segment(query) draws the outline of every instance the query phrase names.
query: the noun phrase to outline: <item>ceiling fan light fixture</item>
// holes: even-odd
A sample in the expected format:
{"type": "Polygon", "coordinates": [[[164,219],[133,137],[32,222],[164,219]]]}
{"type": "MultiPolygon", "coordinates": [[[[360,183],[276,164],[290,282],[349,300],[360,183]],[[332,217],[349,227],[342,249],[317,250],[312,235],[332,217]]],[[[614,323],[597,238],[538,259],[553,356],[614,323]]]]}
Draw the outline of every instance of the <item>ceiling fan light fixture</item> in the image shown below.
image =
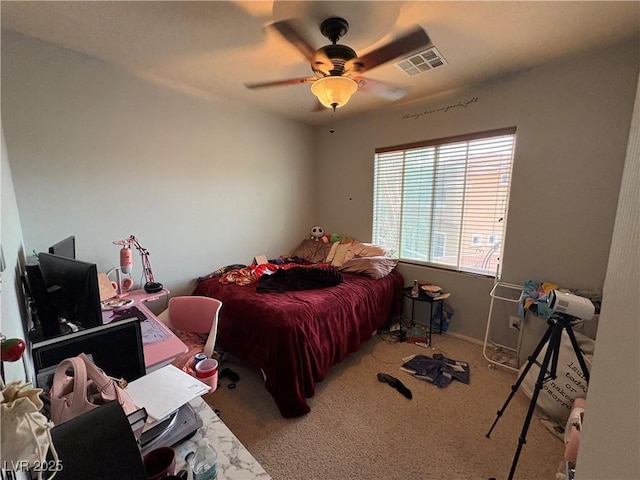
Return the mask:
{"type": "Polygon", "coordinates": [[[358,90],[358,84],[351,78],[339,76],[328,76],[317,80],[311,85],[311,91],[325,107],[336,109],[346,104],[354,93],[358,90]]]}

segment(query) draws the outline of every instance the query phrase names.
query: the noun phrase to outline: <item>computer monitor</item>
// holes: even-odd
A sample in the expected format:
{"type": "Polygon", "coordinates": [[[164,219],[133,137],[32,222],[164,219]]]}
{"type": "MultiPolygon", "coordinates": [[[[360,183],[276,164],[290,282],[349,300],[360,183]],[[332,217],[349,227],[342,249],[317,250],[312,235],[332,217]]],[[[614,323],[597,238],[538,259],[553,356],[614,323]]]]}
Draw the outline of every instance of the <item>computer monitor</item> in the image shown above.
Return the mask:
{"type": "Polygon", "coordinates": [[[71,332],[70,328],[61,323],[57,310],[51,301],[38,263],[30,263],[25,266],[25,272],[23,276],[23,283],[28,299],[28,306],[32,316],[33,326],[29,334],[30,338],[35,339],[50,338],[71,332]]]}
{"type": "Polygon", "coordinates": [[[76,258],[75,243],[75,236],[70,236],[62,240],[49,247],[48,253],[74,259],[76,258]]]}
{"type": "Polygon", "coordinates": [[[103,324],[96,264],[42,252],[38,255],[40,271],[47,290],[47,298],[49,303],[56,311],[59,317],[81,328],[92,328],[103,324]]]}
{"type": "Polygon", "coordinates": [[[62,360],[84,353],[92,357],[95,364],[104,370],[106,374],[115,378],[123,378],[129,382],[146,375],[142,333],[139,319],[134,317],[113,322],[98,327],[48,339],[33,343],[31,351],[36,377],[36,385],[48,392],[55,369],[62,360]]]}

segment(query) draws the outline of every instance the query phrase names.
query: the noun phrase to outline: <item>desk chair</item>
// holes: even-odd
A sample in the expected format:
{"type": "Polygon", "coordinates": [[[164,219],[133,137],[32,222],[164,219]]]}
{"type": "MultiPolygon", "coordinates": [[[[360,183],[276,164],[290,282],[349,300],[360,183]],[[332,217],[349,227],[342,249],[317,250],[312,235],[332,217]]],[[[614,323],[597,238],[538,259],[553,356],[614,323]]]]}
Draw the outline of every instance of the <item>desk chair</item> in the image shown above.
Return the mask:
{"type": "Polygon", "coordinates": [[[176,296],[169,300],[168,308],[158,315],[158,319],[166,325],[189,347],[189,351],[172,362],[173,365],[189,373],[194,374],[192,367],[195,354],[204,353],[211,358],[216,358],[217,356],[214,350],[217,335],[218,317],[222,305],[221,301],[213,298],[201,296],[176,296]]]}

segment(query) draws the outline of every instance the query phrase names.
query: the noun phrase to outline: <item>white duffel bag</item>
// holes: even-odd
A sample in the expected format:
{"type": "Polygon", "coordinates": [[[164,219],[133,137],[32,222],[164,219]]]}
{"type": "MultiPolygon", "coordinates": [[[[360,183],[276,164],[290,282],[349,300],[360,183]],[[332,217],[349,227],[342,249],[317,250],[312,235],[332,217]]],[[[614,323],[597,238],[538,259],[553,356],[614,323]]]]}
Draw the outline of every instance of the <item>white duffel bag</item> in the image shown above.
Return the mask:
{"type": "MultiPolygon", "coordinates": [[[[578,398],[586,398],[588,386],[581,367],[566,330],[563,330],[559,351],[556,375],[556,379],[550,379],[544,383],[538,397],[536,404],[540,411],[550,418],[562,424],[566,423],[572,409],[574,400],[578,398]]],[[[548,341],[541,350],[537,358],[538,364],[534,363],[520,385],[522,392],[531,400],[540,371],[539,364],[543,362],[548,346],[548,341]]],[[[592,358],[595,345],[595,341],[581,334],[574,332],[578,345],[589,371],[591,370],[592,358]]],[[[526,362],[520,369],[521,375],[527,364],[526,362]]],[[[549,363],[548,369],[552,368],[553,356],[549,363]]]]}

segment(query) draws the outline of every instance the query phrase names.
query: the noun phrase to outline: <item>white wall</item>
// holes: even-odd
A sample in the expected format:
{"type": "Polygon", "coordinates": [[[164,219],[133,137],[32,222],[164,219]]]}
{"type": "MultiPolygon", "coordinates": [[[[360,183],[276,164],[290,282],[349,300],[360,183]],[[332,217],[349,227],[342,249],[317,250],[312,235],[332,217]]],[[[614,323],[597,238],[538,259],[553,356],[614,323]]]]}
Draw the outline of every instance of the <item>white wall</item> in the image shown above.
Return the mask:
{"type": "MultiPolygon", "coordinates": [[[[295,246],[292,237],[303,238],[313,220],[313,160],[311,128],[239,105],[198,94],[189,94],[158,85],[103,62],[3,29],[2,46],[2,115],[19,210],[21,214],[26,252],[40,251],[71,234],[76,236],[78,258],[95,262],[103,272],[119,263],[118,247],[111,243],[133,234],[149,252],[156,279],[171,289],[173,294],[190,293],[196,278],[230,263],[249,263],[254,255],[276,256],[295,246]]],[[[133,254],[139,280],[140,256],[133,254]]]]}
{"type": "Polygon", "coordinates": [[[635,108],[617,212],[608,268],[604,288],[607,301],[603,308],[591,376],[583,432],[577,466],[576,478],[593,480],[626,479],[640,479],[640,323],[640,193],[640,82],[639,78],[635,104],[635,108]]]}
{"type": "MultiPolygon", "coordinates": [[[[24,259],[20,221],[12,179],[12,175],[3,131],[0,127],[2,140],[2,157],[0,167],[0,239],[6,264],[5,272],[0,273],[2,281],[0,285],[0,331],[8,338],[18,338],[25,339],[27,328],[23,321],[26,317],[23,298],[15,293],[20,291],[20,274],[24,259]]],[[[25,380],[25,370],[23,364],[20,360],[19,362],[5,362],[5,381],[25,380]]],[[[31,361],[25,356],[28,367],[31,361]]]]}
{"type": "MultiPolygon", "coordinates": [[[[567,60],[424,101],[336,122],[334,135],[318,128],[316,141],[319,153],[317,189],[325,186],[326,194],[318,196],[319,223],[330,233],[347,233],[364,240],[371,239],[374,148],[512,126],[517,126],[517,141],[503,263],[503,281],[520,284],[529,279],[559,283],[562,287],[578,289],[602,289],[605,275],[638,73],[638,45],[633,43],[567,60]],[[607,68],[603,68],[596,58],[607,58],[607,68]]],[[[437,283],[453,294],[449,301],[456,311],[449,330],[476,339],[483,339],[492,281],[440,270],[401,266],[407,284],[417,278],[437,283]]],[[[427,81],[438,72],[427,72],[419,81],[427,81]]]]}

